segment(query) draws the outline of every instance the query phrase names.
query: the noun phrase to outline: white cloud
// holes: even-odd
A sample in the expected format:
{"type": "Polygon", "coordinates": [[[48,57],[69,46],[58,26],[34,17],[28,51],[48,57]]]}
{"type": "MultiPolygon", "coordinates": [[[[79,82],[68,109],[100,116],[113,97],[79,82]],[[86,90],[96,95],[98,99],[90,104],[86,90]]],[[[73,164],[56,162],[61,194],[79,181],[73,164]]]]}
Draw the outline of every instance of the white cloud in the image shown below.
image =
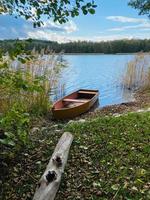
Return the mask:
{"type": "Polygon", "coordinates": [[[85,37],[76,36],[72,36],[64,34],[60,34],[52,32],[45,31],[41,30],[36,30],[38,31],[31,31],[27,32],[27,38],[38,39],[43,40],[56,41],[60,43],[65,43],[73,41],[86,41],[84,40],[89,41],[91,40],[91,38],[85,37]]]}
{"type": "Polygon", "coordinates": [[[90,30],[89,29],[89,33],[82,34],[82,36],[79,35],[79,31],[75,34],[69,34],[74,32],[78,29],[76,25],[73,21],[69,21],[68,23],[61,25],[57,23],[55,23],[49,20],[44,23],[43,27],[39,28],[33,28],[32,23],[30,22],[26,22],[22,19],[19,21],[15,19],[15,20],[10,18],[10,16],[1,16],[0,21],[1,26],[0,27],[0,39],[7,39],[12,38],[10,39],[21,38],[29,38],[45,40],[57,41],[57,42],[61,43],[80,40],[81,41],[95,41],[93,42],[100,41],[107,41],[123,39],[140,39],[149,38],[150,40],[150,36],[149,32],[144,31],[146,30],[150,30],[150,23],[144,20],[138,24],[130,24],[130,27],[127,23],[125,26],[116,27],[112,27],[114,28],[108,30],[104,30],[101,32],[97,33],[98,31],[94,34],[90,34],[90,30]],[[143,32],[141,31],[135,31],[131,33],[127,32],[118,32],[120,31],[129,30],[131,29],[144,30],[143,32]],[[110,32],[113,31],[115,32],[110,32]]]}
{"type": "Polygon", "coordinates": [[[128,39],[133,39],[133,36],[126,35],[114,34],[115,35],[110,35],[98,36],[96,37],[96,41],[111,41],[115,40],[128,39]]]}
{"type": "Polygon", "coordinates": [[[150,30],[150,23],[148,19],[144,19],[144,18],[141,19],[137,18],[133,18],[122,16],[110,16],[106,17],[106,19],[117,22],[126,23],[136,23],[136,25],[129,25],[127,26],[115,27],[107,30],[109,31],[113,31],[117,32],[118,31],[133,30],[150,30]]]}
{"type": "Polygon", "coordinates": [[[77,27],[75,23],[72,21],[68,21],[70,22],[66,23],[65,29],[67,33],[69,33],[77,31],[77,27]]]}
{"type": "Polygon", "coordinates": [[[142,23],[144,24],[140,24],[131,26],[125,26],[119,27],[108,29],[108,31],[122,31],[131,29],[146,30],[150,30],[150,23],[142,23]]]}
{"type": "Polygon", "coordinates": [[[133,18],[122,16],[107,16],[106,19],[117,22],[128,23],[144,23],[148,22],[148,20],[143,18],[133,18]]]}
{"type": "Polygon", "coordinates": [[[75,32],[77,30],[77,26],[76,25],[73,21],[70,20],[70,21],[62,25],[58,23],[54,23],[53,21],[48,21],[44,22],[44,23],[42,27],[48,29],[52,31],[57,31],[69,33],[75,32]]]}
{"type": "Polygon", "coordinates": [[[130,35],[126,34],[121,34],[123,35],[119,34],[113,34],[115,35],[111,35],[99,36],[95,37],[95,40],[98,41],[108,41],[119,40],[123,40],[138,39],[150,39],[150,35],[149,34],[145,35],[147,34],[138,34],[134,35],[133,33],[133,35],[129,34],[130,35]]]}
{"type": "Polygon", "coordinates": [[[27,32],[27,37],[34,39],[49,40],[53,41],[57,41],[61,43],[62,42],[66,42],[66,40],[65,36],[57,34],[57,33],[42,31],[44,30],[38,30],[36,31],[31,31],[27,32]]]}
{"type": "Polygon", "coordinates": [[[57,22],[55,24],[53,21],[47,20],[47,22],[46,20],[42,26],[42,27],[34,29],[28,24],[24,25],[23,29],[25,34],[27,38],[39,39],[43,40],[47,40],[56,41],[60,43],[64,42],[68,42],[76,39],[69,37],[70,33],[75,32],[77,29],[78,31],[76,24],[71,20],[64,24],[62,24],[62,25],[57,22]]]}
{"type": "Polygon", "coordinates": [[[150,39],[150,35],[148,34],[135,34],[137,35],[131,34],[111,34],[113,35],[104,34],[96,35],[92,37],[76,36],[72,36],[64,34],[61,34],[61,35],[57,33],[48,32],[41,30],[37,30],[35,31],[31,31],[27,32],[27,37],[35,39],[48,40],[52,41],[56,41],[60,43],[66,43],[72,41],[91,41],[95,42],[106,41],[118,40],[123,39],[146,39],[144,38],[150,39]]]}
{"type": "Polygon", "coordinates": [[[76,24],[72,21],[67,22],[67,23],[62,25],[58,23],[55,23],[51,21],[46,21],[41,28],[34,29],[30,26],[26,25],[24,27],[24,32],[25,32],[27,37],[35,39],[48,40],[54,41],[58,41],[60,43],[64,42],[68,42],[73,39],[70,39],[69,34],[76,31],[77,29],[77,28],[76,24]],[[66,34],[67,32],[67,36],[66,34]]]}

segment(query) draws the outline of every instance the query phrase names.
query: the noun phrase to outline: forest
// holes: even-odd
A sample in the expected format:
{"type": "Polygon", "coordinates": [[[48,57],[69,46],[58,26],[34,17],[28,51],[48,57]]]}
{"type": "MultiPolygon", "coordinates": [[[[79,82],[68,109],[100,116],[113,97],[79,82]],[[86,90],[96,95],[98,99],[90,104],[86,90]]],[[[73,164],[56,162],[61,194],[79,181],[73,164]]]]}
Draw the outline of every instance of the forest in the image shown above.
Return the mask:
{"type": "Polygon", "coordinates": [[[102,53],[106,54],[127,53],[146,52],[150,52],[150,39],[146,39],[140,40],[141,39],[122,40],[108,41],[96,42],[84,41],[80,41],[65,43],[60,43],[53,41],[49,41],[30,39],[26,39],[28,40],[1,40],[0,43],[0,48],[5,52],[9,51],[13,49],[16,42],[24,45],[26,51],[34,49],[40,53],[41,49],[45,49],[45,53],[49,53],[53,51],[57,53],[61,52],[68,53],[102,53]]]}

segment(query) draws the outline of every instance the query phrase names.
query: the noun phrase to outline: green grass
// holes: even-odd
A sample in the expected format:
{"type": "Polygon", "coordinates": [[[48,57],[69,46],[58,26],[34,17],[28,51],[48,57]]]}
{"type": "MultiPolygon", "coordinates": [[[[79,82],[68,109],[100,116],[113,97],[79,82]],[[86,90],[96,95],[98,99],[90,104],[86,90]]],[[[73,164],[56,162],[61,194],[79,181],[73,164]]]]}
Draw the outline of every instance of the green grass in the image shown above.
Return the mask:
{"type": "Polygon", "coordinates": [[[49,121],[38,122],[38,132],[30,134],[30,138],[32,142],[31,146],[20,153],[17,158],[10,162],[6,162],[2,170],[3,172],[1,186],[2,191],[1,195],[3,200],[9,199],[16,200],[24,199],[31,200],[33,196],[37,183],[43,173],[55,147],[60,137],[64,131],[71,131],[74,135],[74,139],[71,147],[67,165],[65,169],[64,175],[57,195],[56,200],[128,200],[146,200],[150,198],[150,194],[148,193],[150,176],[149,171],[150,150],[149,146],[150,136],[150,112],[148,113],[137,113],[119,117],[104,117],[94,118],[84,123],[75,122],[70,124],[56,124],[49,121]]]}
{"type": "Polygon", "coordinates": [[[75,133],[74,143],[71,150],[68,167],[65,176],[65,182],[62,183],[62,186],[57,199],[63,199],[63,196],[66,196],[66,199],[89,199],[93,200],[104,199],[122,199],[131,200],[148,199],[150,196],[148,193],[149,170],[149,157],[150,149],[147,142],[150,140],[150,113],[145,113],[141,114],[130,114],[126,116],[122,116],[117,118],[111,117],[98,118],[84,123],[74,123],[67,126],[66,130],[75,133]]]}

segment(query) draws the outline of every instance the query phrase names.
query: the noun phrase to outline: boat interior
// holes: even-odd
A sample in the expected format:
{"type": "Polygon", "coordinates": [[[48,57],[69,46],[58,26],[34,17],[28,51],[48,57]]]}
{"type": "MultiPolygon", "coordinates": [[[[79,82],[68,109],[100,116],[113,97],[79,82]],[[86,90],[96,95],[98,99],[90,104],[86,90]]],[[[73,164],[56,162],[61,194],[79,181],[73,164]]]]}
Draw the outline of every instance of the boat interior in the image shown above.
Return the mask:
{"type": "Polygon", "coordinates": [[[80,90],[77,92],[73,93],[70,95],[69,95],[60,101],[58,101],[55,105],[55,109],[66,108],[70,108],[78,106],[83,104],[87,102],[93,98],[97,92],[97,91],[80,90]]]}

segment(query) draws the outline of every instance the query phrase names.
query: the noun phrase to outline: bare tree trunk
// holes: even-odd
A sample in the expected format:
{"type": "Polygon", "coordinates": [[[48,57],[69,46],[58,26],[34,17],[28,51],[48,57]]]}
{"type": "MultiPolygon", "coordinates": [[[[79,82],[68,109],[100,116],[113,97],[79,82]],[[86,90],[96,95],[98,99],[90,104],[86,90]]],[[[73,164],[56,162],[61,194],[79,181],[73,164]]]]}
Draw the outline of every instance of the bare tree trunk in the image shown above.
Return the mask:
{"type": "Polygon", "coordinates": [[[68,132],[65,132],[61,137],[58,143],[50,160],[44,173],[39,182],[34,195],[33,200],[54,200],[55,197],[60,184],[62,174],[64,171],[65,165],[67,161],[68,156],[70,147],[73,140],[73,135],[68,132]]]}

